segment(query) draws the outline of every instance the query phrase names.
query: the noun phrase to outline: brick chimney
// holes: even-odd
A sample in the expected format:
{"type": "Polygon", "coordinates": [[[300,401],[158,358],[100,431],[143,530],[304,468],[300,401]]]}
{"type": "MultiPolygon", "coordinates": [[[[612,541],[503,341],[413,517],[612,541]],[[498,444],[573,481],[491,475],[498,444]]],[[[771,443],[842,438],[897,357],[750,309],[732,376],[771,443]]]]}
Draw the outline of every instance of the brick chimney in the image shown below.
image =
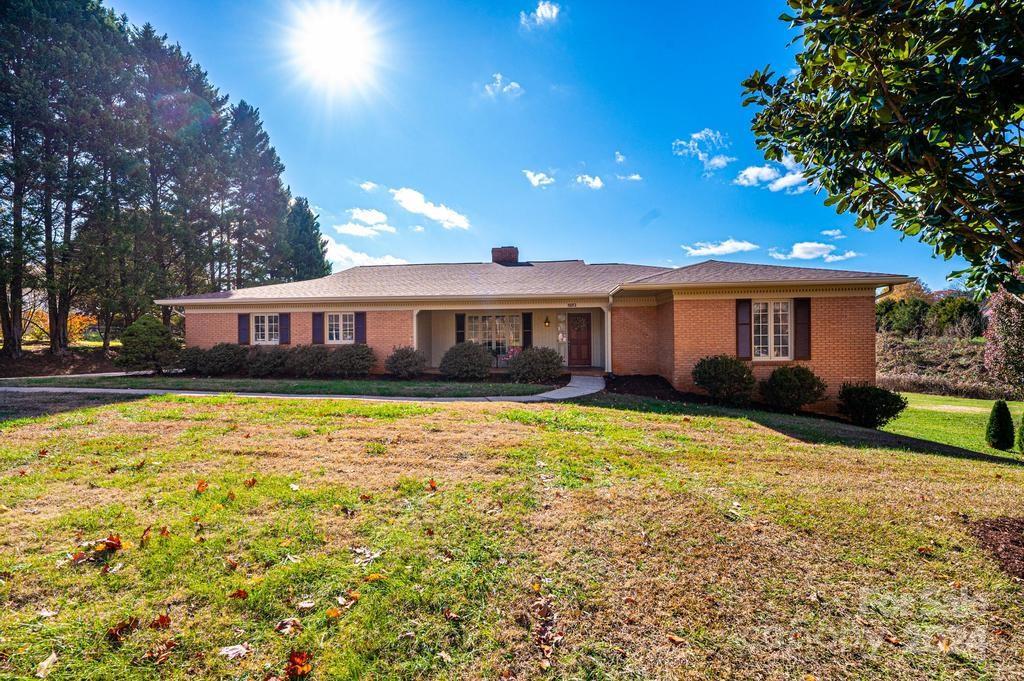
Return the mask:
{"type": "Polygon", "coordinates": [[[518,248],[513,246],[492,247],[491,254],[493,263],[505,265],[514,265],[519,263],[518,255],[519,256],[518,248]]]}

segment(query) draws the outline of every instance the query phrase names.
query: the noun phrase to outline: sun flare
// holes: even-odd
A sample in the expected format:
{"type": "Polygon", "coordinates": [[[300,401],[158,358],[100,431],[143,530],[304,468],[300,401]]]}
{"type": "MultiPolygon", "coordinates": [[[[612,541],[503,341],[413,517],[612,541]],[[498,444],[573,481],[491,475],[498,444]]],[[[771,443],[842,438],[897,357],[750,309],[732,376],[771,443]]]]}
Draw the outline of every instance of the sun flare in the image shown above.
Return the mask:
{"type": "Polygon", "coordinates": [[[299,77],[326,97],[343,96],[357,91],[361,92],[375,85],[376,72],[379,65],[379,44],[377,31],[365,15],[360,14],[354,5],[323,0],[318,2],[301,6],[295,10],[288,32],[287,42],[293,68],[299,77]]]}

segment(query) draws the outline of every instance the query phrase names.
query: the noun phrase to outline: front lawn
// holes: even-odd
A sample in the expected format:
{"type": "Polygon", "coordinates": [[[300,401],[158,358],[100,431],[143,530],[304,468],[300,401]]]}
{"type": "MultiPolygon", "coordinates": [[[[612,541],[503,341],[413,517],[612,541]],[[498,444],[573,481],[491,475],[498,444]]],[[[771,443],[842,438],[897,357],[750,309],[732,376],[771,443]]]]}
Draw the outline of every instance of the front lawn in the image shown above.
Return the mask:
{"type": "Polygon", "coordinates": [[[1016,678],[1024,674],[1023,589],[976,539],[975,522],[1021,512],[1024,467],[1007,458],[983,457],[945,446],[941,454],[906,451],[902,437],[821,420],[604,395],[587,397],[588,405],[370,403],[346,400],[270,400],[238,396],[203,397],[0,394],[0,676],[30,677],[48,663],[49,679],[262,678],[284,672],[291,652],[308,654],[312,679],[395,678],[1016,678]]]}
{"type": "MultiPolygon", "coordinates": [[[[990,454],[1007,454],[986,446],[985,437],[986,427],[994,401],[909,393],[903,393],[909,403],[908,409],[897,419],[886,426],[886,431],[990,454]]],[[[1008,402],[1016,427],[1020,426],[1024,402],[1008,402]]]]}
{"type": "Polygon", "coordinates": [[[404,397],[472,397],[532,395],[551,390],[554,386],[511,383],[430,381],[426,380],[406,381],[374,379],[355,380],[303,379],[198,378],[178,376],[152,377],[127,376],[123,377],[88,377],[78,378],[56,377],[34,378],[17,381],[1,381],[0,385],[81,387],[86,388],[131,388],[236,393],[277,393],[301,395],[362,395],[404,397]]]}

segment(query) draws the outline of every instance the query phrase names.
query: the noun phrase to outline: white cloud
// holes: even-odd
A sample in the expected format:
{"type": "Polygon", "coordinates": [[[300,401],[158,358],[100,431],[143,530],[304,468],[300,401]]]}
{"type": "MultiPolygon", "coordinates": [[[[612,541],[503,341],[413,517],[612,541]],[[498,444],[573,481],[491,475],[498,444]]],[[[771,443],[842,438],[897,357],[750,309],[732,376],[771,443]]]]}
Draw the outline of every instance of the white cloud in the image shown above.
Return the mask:
{"type": "Polygon", "coordinates": [[[408,261],[391,255],[371,256],[366,253],[353,250],[348,245],[334,241],[331,237],[325,236],[327,244],[327,258],[334,266],[335,272],[361,265],[381,265],[404,264],[408,261]]]}
{"type": "Polygon", "coordinates": [[[506,80],[504,76],[500,73],[495,73],[492,77],[492,81],[484,86],[484,94],[491,99],[496,99],[503,96],[509,99],[515,99],[521,96],[525,91],[518,82],[506,80]]]}
{"type": "Polygon", "coordinates": [[[628,175],[616,175],[617,179],[624,181],[629,181],[638,182],[643,180],[642,176],[638,173],[633,173],[628,175]]]}
{"type": "Polygon", "coordinates": [[[846,239],[846,235],[842,231],[841,229],[827,229],[820,232],[821,235],[828,237],[834,240],[846,239]]]}
{"type": "Polygon", "coordinates": [[[358,185],[363,191],[368,193],[376,190],[380,186],[376,183],[371,181],[365,181],[358,185]]]}
{"type": "Polygon", "coordinates": [[[352,219],[368,225],[375,225],[382,224],[387,222],[387,215],[380,211],[375,209],[351,208],[347,212],[351,215],[352,219]]]}
{"type": "Polygon", "coordinates": [[[425,231],[424,227],[421,225],[414,225],[410,227],[410,230],[417,233],[421,233],[425,231]]]}
{"type": "Polygon", "coordinates": [[[758,245],[748,241],[730,238],[719,242],[697,242],[692,245],[682,245],[683,249],[689,257],[695,257],[718,256],[751,251],[759,249],[758,245]]]}
{"type": "Polygon", "coordinates": [[[621,164],[626,161],[626,157],[619,151],[615,151],[614,159],[617,164],[621,164]]]}
{"type": "Polygon", "coordinates": [[[723,153],[714,153],[730,146],[728,139],[722,132],[708,128],[691,134],[688,139],[675,139],[672,144],[672,154],[679,156],[696,158],[702,163],[706,175],[723,168],[736,159],[723,153]]]}
{"type": "Polygon", "coordinates": [[[593,176],[586,174],[580,174],[575,178],[575,182],[591,189],[600,189],[605,185],[599,176],[593,176]]]}
{"type": "Polygon", "coordinates": [[[534,11],[528,13],[524,11],[520,11],[520,26],[526,29],[530,30],[536,27],[543,27],[555,23],[561,10],[558,4],[545,0],[541,0],[534,11]]]}
{"type": "Polygon", "coordinates": [[[848,250],[842,253],[825,255],[824,261],[830,263],[843,261],[861,255],[853,250],[848,250]]]}
{"type": "Polygon", "coordinates": [[[555,179],[546,173],[538,171],[536,172],[524,169],[523,172],[530,184],[534,187],[544,187],[555,183],[555,179]]]}
{"type": "Polygon", "coordinates": [[[408,212],[424,216],[439,223],[446,229],[469,229],[470,223],[468,218],[443,204],[435,204],[426,200],[421,192],[405,187],[390,191],[396,203],[408,212]]]}
{"type": "Polygon", "coordinates": [[[778,260],[789,260],[793,259],[808,260],[822,258],[829,263],[842,261],[861,255],[851,249],[841,253],[836,253],[836,245],[817,242],[798,242],[793,244],[789,252],[781,252],[775,248],[769,250],[769,255],[778,260]]]}
{"type": "Polygon", "coordinates": [[[385,232],[390,233],[394,233],[397,231],[393,226],[383,223],[372,225],[356,222],[349,222],[341,225],[335,225],[334,228],[338,233],[352,236],[365,237],[375,237],[385,232]]]}
{"type": "Polygon", "coordinates": [[[786,155],[781,162],[760,166],[750,166],[742,170],[732,183],[737,185],[750,187],[765,186],[772,192],[784,191],[788,194],[801,194],[813,188],[803,175],[802,169],[792,156],[786,155]]]}

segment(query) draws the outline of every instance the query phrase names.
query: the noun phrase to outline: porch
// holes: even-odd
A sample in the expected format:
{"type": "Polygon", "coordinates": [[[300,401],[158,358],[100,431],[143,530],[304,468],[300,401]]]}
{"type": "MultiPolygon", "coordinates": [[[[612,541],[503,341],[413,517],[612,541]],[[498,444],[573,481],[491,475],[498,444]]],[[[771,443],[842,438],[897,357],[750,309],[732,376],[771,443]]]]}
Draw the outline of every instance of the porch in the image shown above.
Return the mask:
{"type": "Polygon", "coordinates": [[[527,346],[553,348],[562,356],[563,364],[576,373],[587,372],[602,374],[610,364],[607,354],[610,349],[610,310],[602,307],[531,306],[527,308],[421,309],[414,312],[414,345],[428,357],[430,367],[437,369],[445,352],[456,343],[468,341],[480,343],[488,347],[494,356],[494,369],[499,372],[506,367],[510,358],[527,346]]]}

